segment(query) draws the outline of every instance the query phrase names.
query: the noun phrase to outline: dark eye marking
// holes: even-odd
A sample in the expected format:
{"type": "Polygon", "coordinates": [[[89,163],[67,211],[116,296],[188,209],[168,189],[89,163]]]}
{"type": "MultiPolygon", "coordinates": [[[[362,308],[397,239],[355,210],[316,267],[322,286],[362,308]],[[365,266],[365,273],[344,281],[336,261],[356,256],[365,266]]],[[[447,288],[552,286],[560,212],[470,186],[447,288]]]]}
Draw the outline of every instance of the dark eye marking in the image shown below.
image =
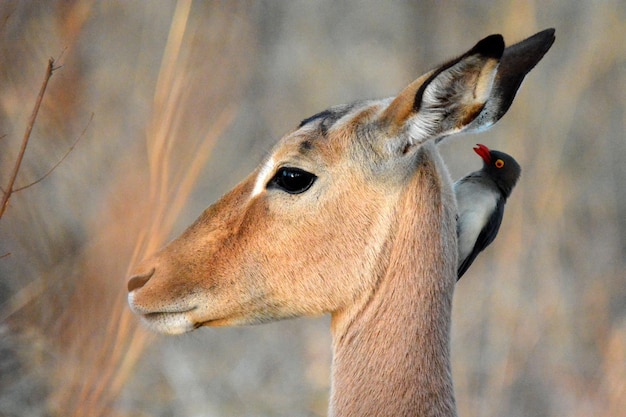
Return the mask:
{"type": "Polygon", "coordinates": [[[317,178],[317,176],[313,174],[298,168],[288,167],[283,167],[278,170],[272,179],[268,182],[267,187],[268,189],[273,188],[278,188],[290,194],[299,194],[308,190],[313,184],[317,178]]]}
{"type": "Polygon", "coordinates": [[[336,106],[320,112],[310,117],[303,120],[298,127],[298,129],[308,124],[317,120],[321,119],[319,126],[322,136],[326,136],[327,132],[334,124],[336,122],[351,111],[354,107],[358,105],[358,102],[346,105],[336,106]]]}
{"type": "Polygon", "coordinates": [[[332,115],[334,113],[330,110],[325,110],[323,111],[318,113],[305,119],[299,124],[298,128],[300,128],[305,125],[313,121],[321,118],[325,118],[332,115]]]}
{"type": "Polygon", "coordinates": [[[301,153],[305,153],[313,148],[312,142],[308,140],[301,142],[299,147],[301,153]]]}

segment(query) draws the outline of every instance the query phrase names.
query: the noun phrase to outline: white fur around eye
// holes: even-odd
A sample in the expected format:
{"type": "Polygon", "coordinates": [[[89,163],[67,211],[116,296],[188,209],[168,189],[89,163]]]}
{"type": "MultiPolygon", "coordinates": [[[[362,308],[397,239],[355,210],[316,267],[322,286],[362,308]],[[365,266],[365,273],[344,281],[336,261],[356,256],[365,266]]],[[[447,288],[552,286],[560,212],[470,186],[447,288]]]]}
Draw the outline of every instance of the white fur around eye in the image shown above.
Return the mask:
{"type": "Polygon", "coordinates": [[[269,158],[264,164],[258,174],[251,196],[253,198],[258,195],[264,190],[266,185],[269,180],[274,168],[274,162],[273,158],[269,158]]]}

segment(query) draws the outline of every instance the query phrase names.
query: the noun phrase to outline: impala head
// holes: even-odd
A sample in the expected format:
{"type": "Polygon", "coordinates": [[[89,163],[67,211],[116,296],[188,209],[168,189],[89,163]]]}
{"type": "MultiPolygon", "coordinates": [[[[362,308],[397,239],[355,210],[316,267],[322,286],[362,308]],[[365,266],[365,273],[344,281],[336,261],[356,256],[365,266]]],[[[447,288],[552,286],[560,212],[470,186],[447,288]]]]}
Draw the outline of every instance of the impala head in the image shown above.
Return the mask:
{"type": "Polygon", "coordinates": [[[501,35],[494,35],[484,39],[464,55],[422,76],[408,86],[396,98],[360,102],[331,108],[302,121],[296,129],[282,138],[266,160],[240,184],[209,208],[178,238],[139,265],[128,283],[130,307],[154,330],[171,334],[189,331],[204,325],[218,326],[257,323],[284,318],[341,311],[362,295],[375,289],[377,280],[387,268],[389,241],[402,217],[396,206],[418,166],[420,148],[426,141],[439,140],[456,133],[489,127],[506,112],[524,76],[539,60],[552,43],[552,31],[545,31],[505,50],[501,35]]]}

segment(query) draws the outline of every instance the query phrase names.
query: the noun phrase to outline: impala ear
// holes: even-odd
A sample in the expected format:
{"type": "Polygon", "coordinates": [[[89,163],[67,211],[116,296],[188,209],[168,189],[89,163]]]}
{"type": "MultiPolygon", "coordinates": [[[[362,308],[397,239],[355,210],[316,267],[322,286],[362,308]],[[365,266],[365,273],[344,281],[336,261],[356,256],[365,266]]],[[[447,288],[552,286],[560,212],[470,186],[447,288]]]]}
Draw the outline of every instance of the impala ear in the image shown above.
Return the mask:
{"type": "Polygon", "coordinates": [[[489,128],[503,116],[509,109],[521,84],[525,77],[543,57],[553,44],[555,40],[555,30],[551,28],[542,31],[520,42],[506,48],[501,58],[490,96],[483,110],[477,118],[467,127],[466,131],[479,131],[489,128]]]}
{"type": "Polygon", "coordinates": [[[404,89],[383,112],[380,121],[387,134],[394,139],[386,143],[387,149],[393,153],[403,153],[428,140],[440,140],[450,135],[465,131],[474,131],[488,128],[503,116],[509,108],[524,77],[536,64],[550,47],[554,39],[554,30],[549,29],[506,49],[501,35],[491,35],[478,42],[473,48],[463,55],[422,76],[404,89]]]}
{"type": "Polygon", "coordinates": [[[397,151],[405,152],[414,145],[418,145],[429,139],[434,139],[455,133],[463,129],[479,115],[490,95],[499,62],[504,50],[504,42],[501,35],[492,35],[477,43],[472,49],[460,57],[445,64],[421,77],[405,88],[391,103],[383,113],[381,121],[394,143],[388,143],[393,154],[397,151]]]}

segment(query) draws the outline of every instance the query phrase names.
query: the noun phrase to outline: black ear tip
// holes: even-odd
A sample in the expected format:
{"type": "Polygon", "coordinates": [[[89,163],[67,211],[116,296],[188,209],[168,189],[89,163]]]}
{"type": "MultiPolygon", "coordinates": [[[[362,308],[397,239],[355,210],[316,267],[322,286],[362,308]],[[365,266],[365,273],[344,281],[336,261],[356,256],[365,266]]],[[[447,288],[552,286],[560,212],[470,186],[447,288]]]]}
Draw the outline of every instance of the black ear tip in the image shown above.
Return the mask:
{"type": "MultiPolygon", "coordinates": [[[[472,48],[468,54],[480,54],[484,56],[498,59],[501,58],[505,48],[505,43],[501,34],[493,34],[481,40],[472,48]]],[[[522,42],[522,43],[535,45],[544,50],[544,53],[551,47],[555,40],[555,28],[549,28],[535,34],[522,42]]]]}
{"type": "Polygon", "coordinates": [[[555,40],[555,28],[549,28],[537,33],[531,38],[535,38],[538,44],[543,44],[546,51],[551,47],[555,40]]]}
{"type": "Polygon", "coordinates": [[[546,39],[544,40],[549,41],[551,40],[553,42],[555,38],[555,28],[549,28],[539,32],[535,35],[533,36],[537,36],[539,38],[546,39]]]}
{"type": "Polygon", "coordinates": [[[480,54],[484,56],[499,59],[502,55],[505,48],[505,43],[502,35],[498,34],[494,34],[487,37],[478,42],[470,52],[470,54],[480,54]]]}
{"type": "Polygon", "coordinates": [[[551,47],[555,40],[555,28],[549,28],[535,34],[532,36],[520,42],[520,43],[525,44],[534,45],[536,49],[542,49],[546,51],[551,47]]]}

